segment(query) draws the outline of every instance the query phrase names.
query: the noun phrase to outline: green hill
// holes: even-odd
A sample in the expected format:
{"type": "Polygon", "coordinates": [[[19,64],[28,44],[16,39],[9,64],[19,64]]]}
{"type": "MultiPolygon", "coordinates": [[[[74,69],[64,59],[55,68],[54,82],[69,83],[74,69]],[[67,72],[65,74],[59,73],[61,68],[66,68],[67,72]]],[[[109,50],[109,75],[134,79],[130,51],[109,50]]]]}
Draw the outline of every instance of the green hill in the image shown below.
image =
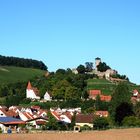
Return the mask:
{"type": "Polygon", "coordinates": [[[39,69],[27,68],[18,67],[10,66],[0,66],[0,83],[13,83],[21,81],[19,82],[21,82],[29,80],[35,77],[40,76],[46,73],[45,72],[45,71],[39,69]]]}
{"type": "MultiPolygon", "coordinates": [[[[95,89],[100,90],[101,90],[103,94],[107,95],[111,95],[116,87],[117,85],[117,84],[104,79],[89,79],[87,82],[87,89],[90,90],[92,89],[97,90],[95,89]]],[[[136,85],[132,83],[129,82],[127,83],[131,92],[132,91],[135,89],[139,90],[140,92],[140,86],[136,85]]]]}

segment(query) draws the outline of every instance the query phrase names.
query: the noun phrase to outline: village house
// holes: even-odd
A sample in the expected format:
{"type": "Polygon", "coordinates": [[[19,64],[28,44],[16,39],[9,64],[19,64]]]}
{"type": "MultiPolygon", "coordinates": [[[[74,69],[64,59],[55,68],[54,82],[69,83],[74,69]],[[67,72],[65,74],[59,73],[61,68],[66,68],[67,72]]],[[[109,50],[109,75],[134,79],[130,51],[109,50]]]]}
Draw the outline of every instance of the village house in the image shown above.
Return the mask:
{"type": "Polygon", "coordinates": [[[67,124],[71,123],[72,115],[70,112],[64,112],[66,113],[62,112],[62,111],[59,107],[57,110],[51,109],[50,108],[51,113],[57,121],[67,123],[69,123],[67,124]]]}
{"type": "Polygon", "coordinates": [[[75,119],[76,126],[82,127],[85,126],[85,125],[90,127],[93,128],[93,124],[94,116],[93,114],[79,114],[77,115],[76,116],[76,121],[75,119]]]}
{"type": "Polygon", "coordinates": [[[18,125],[25,124],[25,122],[19,119],[11,117],[0,117],[0,128],[1,128],[3,133],[7,133],[8,128],[10,128],[12,131],[13,132],[15,133],[16,131],[16,127],[17,129],[18,125]]]}
{"type": "Polygon", "coordinates": [[[31,119],[26,121],[27,128],[30,129],[34,128],[37,129],[41,129],[44,124],[45,126],[48,121],[48,118],[40,117],[36,117],[38,118],[31,119]]]}
{"type": "Polygon", "coordinates": [[[0,108],[0,117],[11,117],[18,118],[18,116],[19,118],[18,113],[15,112],[15,111],[7,109],[8,108],[4,109],[6,108],[0,108]]]}

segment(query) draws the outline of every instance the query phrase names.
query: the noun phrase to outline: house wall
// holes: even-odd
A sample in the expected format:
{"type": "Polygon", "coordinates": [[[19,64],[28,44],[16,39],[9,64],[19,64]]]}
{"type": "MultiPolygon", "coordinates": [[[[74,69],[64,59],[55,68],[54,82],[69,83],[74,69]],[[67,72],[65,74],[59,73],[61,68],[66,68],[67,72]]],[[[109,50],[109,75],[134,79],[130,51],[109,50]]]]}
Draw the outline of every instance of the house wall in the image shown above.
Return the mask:
{"type": "Polygon", "coordinates": [[[84,127],[82,126],[87,125],[92,128],[93,128],[93,124],[89,123],[76,123],[77,126],[84,127]]]}
{"type": "Polygon", "coordinates": [[[44,100],[49,101],[51,101],[51,99],[50,95],[46,92],[44,96],[44,100]]]}
{"type": "Polygon", "coordinates": [[[2,131],[2,133],[7,133],[7,131],[6,127],[2,124],[0,124],[0,127],[2,131]]]}

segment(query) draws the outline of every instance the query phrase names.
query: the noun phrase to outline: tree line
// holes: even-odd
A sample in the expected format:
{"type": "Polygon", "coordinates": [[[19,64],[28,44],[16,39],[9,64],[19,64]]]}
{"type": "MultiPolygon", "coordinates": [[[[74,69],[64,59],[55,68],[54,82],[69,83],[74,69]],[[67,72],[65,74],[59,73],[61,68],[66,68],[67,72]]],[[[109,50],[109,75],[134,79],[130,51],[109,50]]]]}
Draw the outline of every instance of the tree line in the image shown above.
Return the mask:
{"type": "Polygon", "coordinates": [[[21,58],[15,57],[4,56],[0,55],[0,65],[3,66],[7,65],[10,66],[24,67],[27,68],[34,68],[43,70],[47,70],[47,66],[41,61],[30,59],[21,58]]]}

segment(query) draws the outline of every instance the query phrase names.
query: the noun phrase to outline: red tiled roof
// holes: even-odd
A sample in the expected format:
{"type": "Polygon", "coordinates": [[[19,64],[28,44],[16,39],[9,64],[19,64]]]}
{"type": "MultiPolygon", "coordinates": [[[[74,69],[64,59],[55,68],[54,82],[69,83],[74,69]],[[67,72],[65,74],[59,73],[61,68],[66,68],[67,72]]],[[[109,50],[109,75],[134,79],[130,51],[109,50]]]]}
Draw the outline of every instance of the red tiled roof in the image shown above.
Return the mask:
{"type": "Polygon", "coordinates": [[[31,90],[32,88],[30,81],[29,80],[27,87],[27,89],[31,90]]]}
{"type": "Polygon", "coordinates": [[[93,123],[93,118],[94,120],[93,114],[89,114],[87,115],[83,114],[80,114],[76,115],[76,123],[93,123]]]}
{"type": "Polygon", "coordinates": [[[58,120],[60,120],[60,115],[58,115],[55,111],[51,111],[51,114],[58,120]]]}
{"type": "Polygon", "coordinates": [[[1,111],[8,117],[17,117],[18,115],[18,113],[17,113],[12,110],[6,110],[2,108],[0,108],[1,111]]]}
{"type": "Polygon", "coordinates": [[[95,95],[93,96],[97,95],[96,96],[101,94],[101,90],[90,90],[89,93],[91,95],[95,95]]]}
{"type": "Polygon", "coordinates": [[[23,115],[28,119],[34,119],[33,115],[27,112],[23,112],[23,115]]]}
{"type": "Polygon", "coordinates": [[[47,111],[43,110],[40,109],[37,114],[40,116],[41,115],[44,113],[48,114],[47,113],[47,111]]]}
{"type": "Polygon", "coordinates": [[[111,98],[111,96],[100,95],[100,100],[102,101],[106,101],[107,102],[111,101],[112,96],[111,98]]]}

